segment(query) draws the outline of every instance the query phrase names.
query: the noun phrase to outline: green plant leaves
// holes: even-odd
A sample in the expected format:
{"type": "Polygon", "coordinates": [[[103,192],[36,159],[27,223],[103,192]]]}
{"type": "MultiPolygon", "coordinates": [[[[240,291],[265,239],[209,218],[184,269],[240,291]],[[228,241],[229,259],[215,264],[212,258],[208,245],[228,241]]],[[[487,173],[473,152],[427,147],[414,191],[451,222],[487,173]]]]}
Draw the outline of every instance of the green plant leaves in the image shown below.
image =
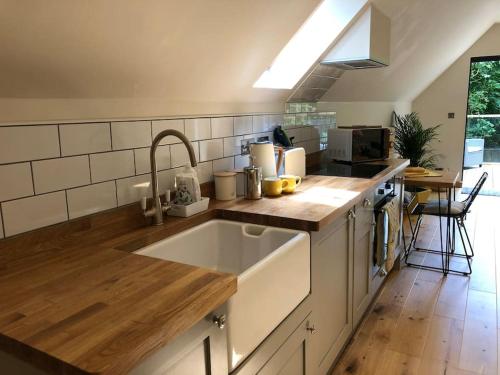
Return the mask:
{"type": "Polygon", "coordinates": [[[394,147],[396,151],[403,158],[410,160],[410,165],[416,167],[432,168],[435,167],[435,161],[436,157],[430,148],[431,142],[437,139],[438,133],[438,128],[442,125],[438,125],[428,128],[424,128],[416,112],[414,112],[402,116],[396,115],[394,147]]]}

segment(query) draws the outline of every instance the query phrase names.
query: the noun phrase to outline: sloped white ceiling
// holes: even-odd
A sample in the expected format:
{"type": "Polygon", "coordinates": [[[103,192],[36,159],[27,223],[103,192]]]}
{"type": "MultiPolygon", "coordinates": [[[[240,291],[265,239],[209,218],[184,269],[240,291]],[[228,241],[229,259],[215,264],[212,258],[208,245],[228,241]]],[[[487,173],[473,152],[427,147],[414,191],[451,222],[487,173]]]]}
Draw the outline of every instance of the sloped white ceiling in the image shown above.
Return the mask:
{"type": "Polygon", "coordinates": [[[441,74],[484,33],[496,22],[500,22],[500,0],[373,0],[376,6],[391,18],[391,59],[390,66],[383,68],[347,71],[320,101],[328,102],[371,101],[411,101],[417,96],[441,74]]]}
{"type": "Polygon", "coordinates": [[[0,0],[0,98],[160,98],[165,101],[210,102],[248,102],[283,101],[288,92],[276,90],[260,90],[252,88],[253,83],[268,66],[321,0],[110,0],[50,0],[38,1],[0,0]]]}

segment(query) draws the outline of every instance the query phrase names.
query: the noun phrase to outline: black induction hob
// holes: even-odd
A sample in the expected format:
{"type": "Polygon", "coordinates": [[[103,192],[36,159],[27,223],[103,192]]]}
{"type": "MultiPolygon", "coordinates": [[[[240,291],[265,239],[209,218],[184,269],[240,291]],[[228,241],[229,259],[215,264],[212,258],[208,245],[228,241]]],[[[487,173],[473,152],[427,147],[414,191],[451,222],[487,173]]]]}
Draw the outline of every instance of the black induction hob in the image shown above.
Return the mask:
{"type": "Polygon", "coordinates": [[[376,164],[372,163],[356,163],[352,164],[348,163],[330,162],[324,162],[314,169],[308,172],[308,174],[314,175],[337,176],[346,177],[367,178],[371,178],[379,173],[388,167],[387,165],[376,164]]]}

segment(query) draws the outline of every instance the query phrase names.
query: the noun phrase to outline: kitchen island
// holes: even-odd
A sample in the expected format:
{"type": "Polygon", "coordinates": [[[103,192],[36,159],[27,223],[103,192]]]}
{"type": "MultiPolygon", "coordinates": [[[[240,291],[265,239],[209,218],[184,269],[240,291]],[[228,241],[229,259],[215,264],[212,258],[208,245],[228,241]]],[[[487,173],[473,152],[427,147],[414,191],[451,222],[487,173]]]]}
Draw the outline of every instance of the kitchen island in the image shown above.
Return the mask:
{"type": "MultiPolygon", "coordinates": [[[[168,217],[164,225],[156,227],[145,226],[137,205],[20,235],[0,242],[0,349],[51,373],[70,374],[119,374],[128,372],[154,353],[196,325],[202,318],[222,305],[237,291],[235,275],[163,260],[144,257],[131,252],[214,218],[234,220],[312,232],[312,297],[315,292],[315,284],[327,286],[331,280],[315,279],[315,249],[331,240],[332,233],[346,242],[350,252],[344,253],[349,267],[353,268],[353,226],[344,226],[347,214],[379,185],[403,171],[409,162],[402,160],[387,160],[388,168],[371,179],[317,176],[307,176],[295,194],[272,199],[265,198],[257,201],[236,200],[231,202],[213,202],[207,211],[186,219],[168,217]]],[[[353,320],[341,332],[342,338],[329,347],[323,358],[313,360],[322,364],[310,373],[320,373],[327,369],[354,329],[353,320]]],[[[344,280],[349,283],[353,276],[349,271],[344,280]]],[[[333,340],[325,335],[319,335],[324,342],[333,340]]],[[[345,297],[351,301],[350,292],[345,290],[345,297]]],[[[314,297],[310,309],[315,314],[314,297]]],[[[326,344],[320,342],[314,345],[319,348],[326,344]]],[[[368,307],[364,298],[362,308],[368,307]]]]}

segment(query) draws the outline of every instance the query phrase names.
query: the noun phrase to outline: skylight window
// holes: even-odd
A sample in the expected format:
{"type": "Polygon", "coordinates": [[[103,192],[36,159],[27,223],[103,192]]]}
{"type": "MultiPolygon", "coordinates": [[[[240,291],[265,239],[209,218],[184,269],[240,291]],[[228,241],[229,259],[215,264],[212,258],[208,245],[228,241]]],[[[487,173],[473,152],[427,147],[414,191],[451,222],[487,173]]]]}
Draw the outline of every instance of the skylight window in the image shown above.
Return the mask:
{"type": "Polygon", "coordinates": [[[314,11],[279,54],[270,68],[263,72],[259,79],[254,83],[253,88],[292,89],[299,80],[338,36],[346,26],[365,4],[368,0],[324,0],[314,11]]]}

